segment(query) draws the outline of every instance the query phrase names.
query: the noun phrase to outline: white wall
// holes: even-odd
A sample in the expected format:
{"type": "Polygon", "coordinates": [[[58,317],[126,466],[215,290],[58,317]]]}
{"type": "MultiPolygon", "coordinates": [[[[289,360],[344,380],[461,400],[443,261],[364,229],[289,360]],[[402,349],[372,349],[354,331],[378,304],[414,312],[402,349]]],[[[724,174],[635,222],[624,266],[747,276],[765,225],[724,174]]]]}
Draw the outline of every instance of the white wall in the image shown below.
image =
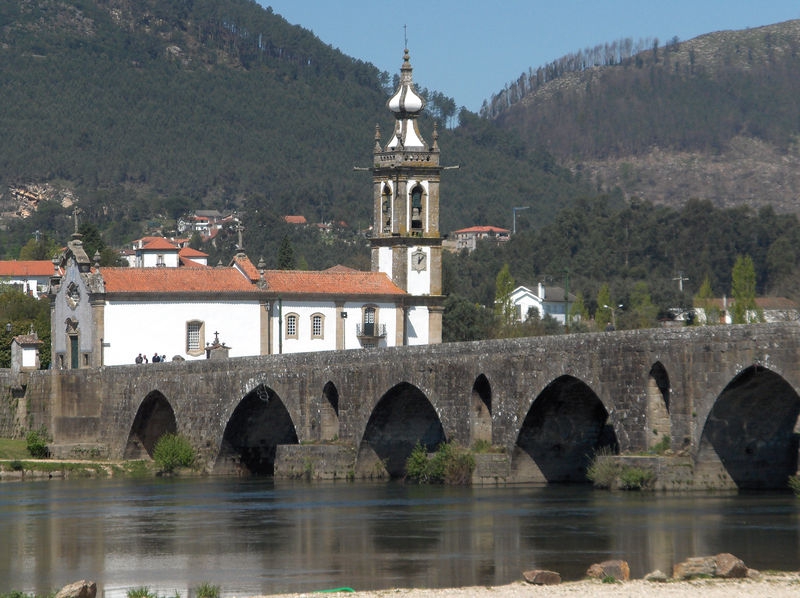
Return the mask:
{"type": "Polygon", "coordinates": [[[219,332],[219,341],[230,347],[230,357],[260,355],[260,315],[258,302],[244,303],[240,301],[199,302],[166,302],[162,303],[107,301],[105,306],[104,353],[104,365],[131,364],[140,352],[151,360],[153,354],[166,355],[169,362],[176,354],[186,359],[205,359],[205,355],[191,356],[186,353],[186,323],[191,320],[199,320],[205,323],[203,345],[214,342],[214,331],[219,332]]]}
{"type": "Polygon", "coordinates": [[[408,274],[407,281],[407,293],[418,296],[423,295],[430,295],[431,252],[429,247],[411,247],[407,253],[407,257],[408,261],[406,266],[408,274]],[[419,250],[423,251],[426,255],[426,270],[418,271],[412,268],[414,259],[413,254],[419,250]]]}
{"type": "Polygon", "coordinates": [[[408,308],[407,337],[407,345],[423,345],[428,344],[429,334],[429,315],[427,307],[416,306],[408,308]]]}

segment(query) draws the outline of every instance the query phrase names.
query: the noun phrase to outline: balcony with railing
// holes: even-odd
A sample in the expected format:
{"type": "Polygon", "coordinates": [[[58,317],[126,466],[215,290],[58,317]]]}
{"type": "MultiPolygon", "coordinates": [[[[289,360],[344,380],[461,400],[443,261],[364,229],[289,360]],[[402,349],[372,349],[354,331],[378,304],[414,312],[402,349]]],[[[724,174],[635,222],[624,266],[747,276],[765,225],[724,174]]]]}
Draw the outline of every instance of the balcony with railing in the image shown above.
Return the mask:
{"type": "Polygon", "coordinates": [[[366,339],[364,340],[385,338],[387,335],[385,324],[364,323],[356,325],[356,334],[359,339],[366,339]]]}

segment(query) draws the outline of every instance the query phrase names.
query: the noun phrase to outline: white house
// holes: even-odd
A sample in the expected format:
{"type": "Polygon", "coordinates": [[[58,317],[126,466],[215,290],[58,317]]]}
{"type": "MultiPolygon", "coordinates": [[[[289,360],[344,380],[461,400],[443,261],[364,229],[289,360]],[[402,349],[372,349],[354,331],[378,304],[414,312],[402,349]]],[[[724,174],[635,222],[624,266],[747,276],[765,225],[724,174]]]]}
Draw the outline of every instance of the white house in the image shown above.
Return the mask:
{"type": "Polygon", "coordinates": [[[0,261],[0,284],[9,285],[33,297],[38,299],[41,294],[46,294],[50,279],[54,272],[54,263],[50,260],[14,260],[10,261],[0,261]]]}
{"type": "Polygon", "coordinates": [[[536,289],[532,290],[524,286],[519,286],[513,290],[510,296],[511,302],[515,307],[518,321],[523,322],[527,320],[531,309],[538,312],[540,319],[549,316],[566,325],[566,316],[576,298],[571,292],[568,297],[566,292],[563,288],[555,286],[547,286],[539,282],[536,289]]]}
{"type": "MultiPolygon", "coordinates": [[[[787,298],[779,297],[760,297],[755,299],[756,306],[763,317],[763,321],[768,323],[800,320],[800,306],[795,302],[787,298]]],[[[698,324],[731,324],[733,320],[733,308],[735,301],[729,297],[710,299],[710,309],[714,309],[716,322],[708,322],[708,315],[704,307],[695,307],[694,312],[698,324]]],[[[747,318],[750,323],[758,320],[758,313],[754,311],[748,311],[747,318]]]]}

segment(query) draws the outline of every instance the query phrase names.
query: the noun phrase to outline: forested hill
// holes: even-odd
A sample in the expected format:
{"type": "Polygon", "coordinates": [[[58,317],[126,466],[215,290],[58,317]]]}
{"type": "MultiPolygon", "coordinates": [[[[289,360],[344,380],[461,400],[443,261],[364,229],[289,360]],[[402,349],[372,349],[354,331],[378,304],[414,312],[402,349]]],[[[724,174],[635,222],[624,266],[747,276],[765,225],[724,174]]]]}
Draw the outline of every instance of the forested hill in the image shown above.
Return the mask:
{"type": "MultiPolygon", "coordinates": [[[[102,230],[108,242],[116,245],[142,234],[151,226],[197,208],[238,209],[247,213],[252,224],[274,223],[276,215],[303,214],[311,222],[344,220],[354,227],[367,225],[371,216],[371,184],[367,174],[353,172],[353,166],[371,166],[376,122],[387,135],[394,123],[385,103],[397,73],[381,73],[372,65],[341,54],[308,32],[250,0],[27,0],[23,2],[0,2],[0,85],[4,103],[0,115],[0,211],[9,210],[12,186],[44,188],[56,197],[66,191],[79,202],[84,218],[102,230]]],[[[464,114],[458,131],[441,130],[439,142],[445,164],[460,164],[461,170],[446,174],[447,205],[442,214],[443,231],[478,223],[510,225],[512,207],[523,197],[543,222],[552,218],[557,208],[588,192],[567,170],[557,168],[547,155],[526,149],[520,141],[487,122],[464,114]]],[[[12,222],[0,248],[3,257],[16,257],[16,251],[35,229],[64,236],[70,232],[66,212],[49,205],[24,222],[12,222]]],[[[454,101],[430,91],[428,116],[421,128],[430,143],[433,116],[453,121],[454,101]]],[[[257,255],[263,245],[263,226],[250,226],[247,246],[257,255]]],[[[398,48],[398,74],[404,49],[398,48]]]]}
{"type": "Polygon", "coordinates": [[[529,146],[547,148],[559,161],[596,179],[606,188],[621,187],[628,195],[676,205],[692,197],[712,200],[717,206],[773,204],[779,210],[797,212],[796,190],[800,187],[800,159],[797,142],[800,122],[800,20],[751,29],[711,33],[687,41],[621,40],[570,54],[537,69],[531,69],[487,101],[481,113],[507,129],[517,131],[529,146]]]}

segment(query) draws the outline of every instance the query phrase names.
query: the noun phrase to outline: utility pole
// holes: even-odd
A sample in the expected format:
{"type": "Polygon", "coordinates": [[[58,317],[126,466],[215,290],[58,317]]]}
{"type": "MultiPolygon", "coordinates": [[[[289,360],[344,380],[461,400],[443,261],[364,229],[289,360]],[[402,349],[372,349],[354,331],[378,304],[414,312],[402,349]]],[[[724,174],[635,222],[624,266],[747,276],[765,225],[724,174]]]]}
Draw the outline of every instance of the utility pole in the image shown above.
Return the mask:
{"type": "Polygon", "coordinates": [[[525,210],[530,208],[530,206],[526,206],[522,207],[513,207],[512,209],[513,223],[513,228],[512,233],[516,235],[516,215],[517,211],[525,210]]]}
{"type": "Polygon", "coordinates": [[[677,277],[676,277],[671,280],[678,281],[679,283],[679,292],[683,292],[684,288],[683,287],[683,283],[684,281],[688,281],[689,279],[688,277],[684,277],[683,274],[684,274],[682,270],[680,270],[677,277]]]}

